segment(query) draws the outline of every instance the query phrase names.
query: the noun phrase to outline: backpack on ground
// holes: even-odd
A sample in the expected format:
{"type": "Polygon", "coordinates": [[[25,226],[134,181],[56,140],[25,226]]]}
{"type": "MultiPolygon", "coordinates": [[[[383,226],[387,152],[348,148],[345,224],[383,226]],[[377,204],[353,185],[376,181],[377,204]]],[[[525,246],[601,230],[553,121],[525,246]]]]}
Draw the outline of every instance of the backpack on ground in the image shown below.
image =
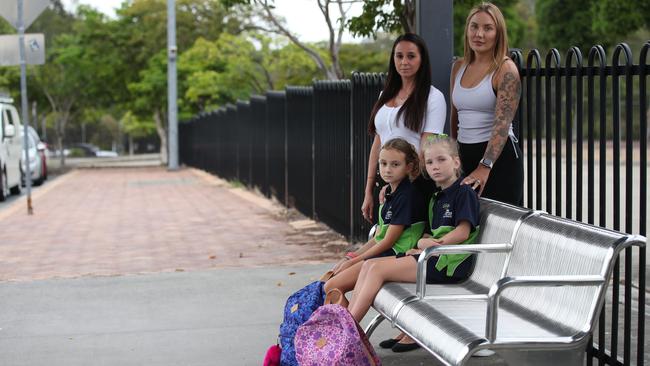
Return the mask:
{"type": "Polygon", "coordinates": [[[346,366],[350,365],[361,366],[380,366],[381,362],[363,331],[346,308],[337,304],[329,304],[320,307],[313,314],[310,319],[298,328],[295,338],[296,359],[301,366],[346,366]]]}
{"type": "Polygon", "coordinates": [[[294,341],[295,334],[299,326],[308,320],[314,311],[323,304],[326,296],[323,290],[324,282],[331,278],[333,272],[329,271],[320,280],[312,283],[297,291],[288,298],[284,310],[284,319],[280,327],[279,339],[281,348],[280,365],[285,366],[298,366],[295,356],[294,341]]]}

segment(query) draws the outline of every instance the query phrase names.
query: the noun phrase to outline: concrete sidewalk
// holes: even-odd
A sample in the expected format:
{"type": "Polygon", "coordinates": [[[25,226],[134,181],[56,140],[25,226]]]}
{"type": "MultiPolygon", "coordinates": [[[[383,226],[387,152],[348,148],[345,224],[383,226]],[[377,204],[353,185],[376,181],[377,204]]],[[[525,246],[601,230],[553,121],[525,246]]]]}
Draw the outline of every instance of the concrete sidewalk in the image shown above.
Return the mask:
{"type": "MultiPolygon", "coordinates": [[[[330,266],[321,264],[284,267],[272,267],[249,269],[222,269],[204,272],[167,273],[97,278],[58,279],[27,282],[5,282],[0,285],[1,310],[0,315],[0,365],[24,366],[43,365],[55,366],[98,365],[243,365],[260,366],[266,349],[276,341],[285,300],[293,291],[318,278],[330,266]]],[[[377,349],[384,365],[436,365],[431,356],[422,350],[399,355],[385,350],[377,349]]],[[[382,324],[371,338],[373,344],[396,333],[388,324],[382,324]]],[[[494,357],[473,359],[471,365],[501,365],[494,357]]]]}

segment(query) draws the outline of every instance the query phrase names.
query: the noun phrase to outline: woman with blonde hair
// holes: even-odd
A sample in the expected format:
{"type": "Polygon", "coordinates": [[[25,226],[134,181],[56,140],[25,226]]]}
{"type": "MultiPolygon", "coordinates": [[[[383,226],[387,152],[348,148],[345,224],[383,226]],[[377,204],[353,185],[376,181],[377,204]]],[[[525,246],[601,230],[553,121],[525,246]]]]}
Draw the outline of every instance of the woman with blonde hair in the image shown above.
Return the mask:
{"type": "Polygon", "coordinates": [[[519,73],[515,64],[508,56],[507,30],[505,20],[499,8],[490,3],[481,3],[471,10],[466,20],[464,46],[464,57],[453,64],[451,79],[451,134],[458,140],[463,170],[468,173],[463,182],[478,190],[481,196],[517,205],[523,205],[523,163],[522,154],[513,131],[512,123],[519,103],[521,88],[519,73]]]}

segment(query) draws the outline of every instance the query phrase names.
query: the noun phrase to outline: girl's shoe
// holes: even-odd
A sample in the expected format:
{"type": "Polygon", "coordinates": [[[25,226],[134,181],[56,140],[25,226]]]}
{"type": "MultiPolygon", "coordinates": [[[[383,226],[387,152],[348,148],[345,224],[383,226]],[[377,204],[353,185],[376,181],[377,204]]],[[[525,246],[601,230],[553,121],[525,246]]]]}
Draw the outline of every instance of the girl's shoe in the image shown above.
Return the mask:
{"type": "Polygon", "coordinates": [[[393,352],[399,353],[411,351],[417,349],[421,347],[418,343],[400,343],[398,342],[391,348],[393,352]]]}
{"type": "Polygon", "coordinates": [[[379,347],[386,349],[390,349],[396,344],[399,342],[399,339],[390,338],[379,343],[379,347]]]}

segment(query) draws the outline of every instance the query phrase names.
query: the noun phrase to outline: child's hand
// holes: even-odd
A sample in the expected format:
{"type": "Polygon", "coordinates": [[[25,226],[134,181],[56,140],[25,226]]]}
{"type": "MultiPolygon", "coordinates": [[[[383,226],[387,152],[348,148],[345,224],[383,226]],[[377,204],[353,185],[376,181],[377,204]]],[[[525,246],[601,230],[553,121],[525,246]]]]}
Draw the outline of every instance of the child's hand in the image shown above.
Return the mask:
{"type": "Polygon", "coordinates": [[[421,238],[418,242],[417,247],[422,250],[423,250],[430,247],[435,246],[441,245],[441,241],[440,239],[428,238],[421,238]]]}
{"type": "Polygon", "coordinates": [[[343,271],[349,267],[350,267],[350,260],[345,258],[341,260],[340,260],[332,270],[334,275],[338,274],[338,273],[343,271]]]}
{"type": "Polygon", "coordinates": [[[416,255],[422,253],[422,251],[423,250],[414,248],[409,250],[404,254],[409,255],[416,255]]]}

